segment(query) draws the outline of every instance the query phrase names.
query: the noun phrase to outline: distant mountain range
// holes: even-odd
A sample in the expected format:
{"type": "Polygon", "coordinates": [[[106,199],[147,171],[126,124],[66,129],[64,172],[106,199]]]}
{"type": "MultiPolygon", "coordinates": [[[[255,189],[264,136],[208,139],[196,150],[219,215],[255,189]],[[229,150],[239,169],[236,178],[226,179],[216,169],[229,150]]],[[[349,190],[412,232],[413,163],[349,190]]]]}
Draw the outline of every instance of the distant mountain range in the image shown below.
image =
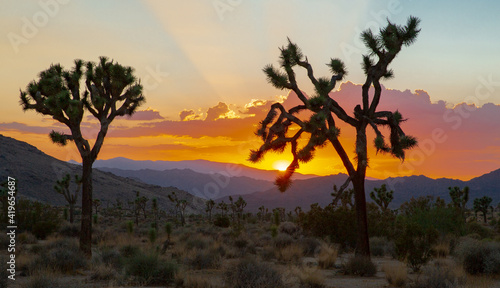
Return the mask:
{"type": "MultiPolygon", "coordinates": [[[[233,195],[236,199],[240,194],[248,203],[246,210],[254,212],[262,205],[268,208],[284,207],[288,210],[300,206],[306,211],[313,202],[325,207],[333,200],[331,194],[333,185],[341,186],[347,177],[343,174],[326,176],[302,175],[294,175],[292,187],[283,194],[272,184],[277,172],[255,169],[243,165],[213,162],[203,160],[181,161],[136,161],[124,158],[116,158],[108,160],[97,160],[94,167],[94,198],[114,202],[117,197],[125,201],[135,199],[135,190],[149,198],[158,198],[161,206],[165,209],[172,209],[173,205],[166,197],[171,191],[175,191],[184,198],[190,200],[201,198],[228,202],[228,196],[233,195]]],[[[65,173],[75,174],[81,172],[77,165],[60,161],[45,154],[29,144],[0,135],[0,179],[5,179],[9,176],[18,178],[19,195],[58,205],[65,205],[64,197],[54,192],[55,181],[65,173]]],[[[467,181],[442,178],[434,179],[423,176],[416,176],[389,178],[384,180],[367,179],[366,184],[367,199],[370,201],[368,194],[375,188],[385,184],[394,191],[394,199],[391,204],[392,208],[396,208],[413,197],[432,195],[449,201],[448,186],[470,187],[470,206],[473,199],[487,195],[492,198],[495,206],[500,200],[500,169],[467,181]]],[[[189,210],[201,212],[201,208],[193,205],[189,210]]]]}
{"type": "MultiPolygon", "coordinates": [[[[81,175],[81,168],[76,165],[61,161],[45,154],[32,145],[7,137],[0,135],[0,182],[6,181],[8,176],[16,178],[18,189],[18,195],[26,198],[56,205],[67,205],[63,196],[55,192],[54,188],[55,182],[67,173],[81,175]]],[[[193,201],[197,198],[186,192],[174,187],[161,187],[132,179],[117,176],[111,173],[93,169],[93,198],[101,200],[104,207],[120,199],[126,208],[127,202],[135,199],[137,193],[150,199],[157,198],[159,206],[166,211],[172,210],[175,206],[168,198],[169,193],[174,192],[190,202],[188,211],[195,212],[204,209],[204,201],[193,201]]],[[[80,194],[77,204],[82,200],[80,194]]]]}
{"type": "MultiPolygon", "coordinates": [[[[284,193],[280,193],[277,188],[273,185],[273,181],[277,174],[271,171],[264,171],[268,177],[272,176],[271,180],[264,180],[260,177],[256,179],[247,175],[243,172],[234,177],[223,170],[217,170],[221,173],[207,173],[196,172],[191,169],[166,169],[162,170],[144,169],[142,161],[125,160],[121,157],[118,162],[124,164],[120,167],[135,167],[141,170],[129,170],[114,168],[106,168],[101,166],[116,164],[115,159],[100,161],[101,170],[110,172],[120,176],[132,178],[152,184],[163,186],[173,186],[191,193],[202,198],[228,202],[228,196],[232,195],[234,199],[240,195],[248,202],[247,209],[251,211],[257,211],[258,207],[263,205],[269,208],[282,207],[290,209],[300,206],[304,209],[309,208],[311,204],[317,203],[323,206],[328,205],[332,200],[333,185],[341,186],[348,177],[344,174],[309,177],[305,179],[297,179],[294,174],[292,186],[284,193]]],[[[416,176],[389,178],[382,180],[370,178],[366,180],[366,198],[370,201],[369,192],[385,183],[389,189],[394,190],[394,199],[391,204],[391,208],[396,208],[413,197],[432,195],[450,201],[448,187],[456,186],[460,187],[469,186],[470,190],[469,206],[475,198],[487,195],[492,198],[495,205],[500,201],[500,169],[479,177],[466,181],[445,178],[433,179],[423,176],[416,176]]],[[[203,161],[204,165],[209,166],[213,164],[208,161],[203,161]]],[[[230,165],[232,164],[217,163],[214,165],[230,165]]]]}

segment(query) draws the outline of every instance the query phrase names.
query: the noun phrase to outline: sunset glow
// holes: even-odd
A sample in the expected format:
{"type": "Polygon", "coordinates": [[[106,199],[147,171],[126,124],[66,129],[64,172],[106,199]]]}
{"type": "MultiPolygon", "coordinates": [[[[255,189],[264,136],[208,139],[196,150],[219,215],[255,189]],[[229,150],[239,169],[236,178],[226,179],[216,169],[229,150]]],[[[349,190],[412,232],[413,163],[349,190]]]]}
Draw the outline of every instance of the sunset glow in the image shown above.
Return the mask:
{"type": "Polygon", "coordinates": [[[290,163],[289,161],[284,160],[280,160],[273,163],[273,168],[279,171],[286,171],[287,168],[290,163]]]}
{"type": "MultiPolygon", "coordinates": [[[[331,58],[338,58],[345,62],[349,73],[330,95],[351,115],[361,100],[361,86],[364,81],[361,56],[367,51],[359,39],[360,32],[367,28],[377,29],[388,18],[391,22],[404,23],[410,14],[421,18],[422,31],[416,43],[402,51],[392,66],[396,78],[383,82],[380,110],[399,111],[407,121],[402,124],[404,132],[419,139],[419,146],[408,152],[405,162],[377,152],[373,147],[374,133],[368,134],[369,167],[366,176],[380,178],[415,175],[468,179],[500,168],[500,75],[497,69],[500,65],[500,39],[487,35],[497,35],[499,2],[481,6],[464,1],[451,13],[446,5],[427,1],[333,1],[295,1],[293,5],[281,0],[229,1],[233,6],[222,12],[214,9],[211,1],[129,1],[119,7],[96,0],[88,1],[62,1],[56,12],[48,13],[35,1],[11,1],[0,10],[1,49],[4,62],[0,70],[3,81],[1,88],[0,134],[28,142],[44,152],[64,161],[81,159],[74,143],[61,147],[51,143],[48,136],[52,130],[68,132],[64,125],[31,111],[23,112],[19,104],[19,91],[53,63],[60,63],[67,69],[72,68],[74,59],[97,61],[99,56],[105,55],[125,66],[131,66],[143,85],[146,102],[133,117],[116,118],[111,125],[98,159],[121,157],[137,160],[188,160],[203,159],[218,162],[237,163],[260,169],[285,171],[291,158],[290,147],[285,148],[284,154],[268,153],[260,163],[247,162],[251,149],[257,149],[263,142],[254,133],[274,102],[280,102],[288,108],[298,104],[297,96],[289,91],[276,89],[267,82],[262,69],[265,65],[279,63],[279,50],[289,37],[297,43],[314,68],[315,77],[332,77],[325,63],[331,58]],[[25,26],[41,13],[47,13],[47,22],[31,30],[25,26]],[[468,59],[465,70],[462,59],[468,59]]],[[[333,147],[327,145],[315,152],[315,158],[307,163],[300,163],[299,173],[322,175],[345,173],[345,169],[333,147]]],[[[341,142],[350,158],[354,158],[355,129],[338,121],[341,142]]],[[[98,122],[87,113],[82,124],[82,132],[92,143],[99,130],[98,122]]],[[[305,94],[315,94],[306,72],[297,70],[297,81],[305,94]]]]}

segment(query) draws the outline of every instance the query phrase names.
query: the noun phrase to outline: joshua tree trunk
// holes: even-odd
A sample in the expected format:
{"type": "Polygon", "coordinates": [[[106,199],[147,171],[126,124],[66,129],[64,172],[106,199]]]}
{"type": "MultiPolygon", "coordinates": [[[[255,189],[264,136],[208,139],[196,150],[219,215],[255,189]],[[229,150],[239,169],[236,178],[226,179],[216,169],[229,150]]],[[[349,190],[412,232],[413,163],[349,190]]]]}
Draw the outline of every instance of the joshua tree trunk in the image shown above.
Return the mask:
{"type": "Polygon", "coordinates": [[[91,233],[92,225],[92,192],[93,188],[92,183],[92,166],[94,162],[90,156],[82,158],[83,162],[82,172],[82,217],[81,222],[80,245],[80,250],[87,255],[91,255],[91,245],[92,237],[91,233]]]}
{"type": "Polygon", "coordinates": [[[70,213],[69,218],[70,218],[69,220],[72,225],[74,221],[74,204],[71,204],[70,202],[69,207],[69,215],[70,213]]]}

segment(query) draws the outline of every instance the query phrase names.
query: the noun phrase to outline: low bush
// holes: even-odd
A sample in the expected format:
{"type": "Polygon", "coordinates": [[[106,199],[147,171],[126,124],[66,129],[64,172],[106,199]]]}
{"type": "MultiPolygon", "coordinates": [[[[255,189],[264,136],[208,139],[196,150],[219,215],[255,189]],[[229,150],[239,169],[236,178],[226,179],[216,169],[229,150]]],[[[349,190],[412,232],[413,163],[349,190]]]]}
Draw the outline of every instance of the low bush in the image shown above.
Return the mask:
{"type": "Polygon", "coordinates": [[[339,248],[323,243],[321,246],[320,251],[318,255],[318,266],[324,269],[334,268],[336,260],[337,260],[339,248]]]}
{"type": "Polygon", "coordinates": [[[436,242],[439,235],[437,230],[431,227],[425,228],[419,224],[414,222],[403,222],[403,226],[399,232],[395,240],[395,246],[397,255],[399,259],[405,261],[409,267],[413,269],[416,272],[432,258],[432,247],[436,242]]]}
{"type": "Polygon", "coordinates": [[[138,254],[128,259],[125,270],[127,276],[132,276],[135,282],[146,285],[166,285],[172,282],[178,269],[178,267],[176,263],[164,260],[160,260],[156,255],[138,254]]]}
{"type": "Polygon", "coordinates": [[[243,259],[238,263],[230,267],[226,270],[224,275],[225,281],[228,287],[241,288],[284,288],[285,286],[283,282],[281,274],[270,265],[264,263],[260,263],[250,259],[243,259]]]}
{"type": "Polygon", "coordinates": [[[293,237],[295,237],[300,233],[300,229],[295,223],[291,222],[283,222],[278,226],[278,230],[280,234],[281,233],[287,234],[293,237]]]}
{"type": "Polygon", "coordinates": [[[465,237],[459,243],[455,250],[455,255],[457,259],[462,265],[465,271],[469,274],[475,275],[478,274],[500,274],[500,243],[496,242],[483,242],[478,240],[465,237]]]}
{"type": "Polygon", "coordinates": [[[186,256],[185,261],[187,265],[196,270],[207,269],[217,269],[221,267],[222,263],[222,258],[216,251],[212,250],[193,250],[186,256]]]}
{"type": "Polygon", "coordinates": [[[493,231],[490,229],[484,226],[479,223],[475,222],[470,222],[466,223],[466,233],[467,235],[472,234],[478,234],[480,237],[480,239],[489,238],[491,238],[493,235],[493,231]]]}
{"type": "Polygon", "coordinates": [[[297,244],[291,244],[291,245],[281,248],[276,251],[276,257],[279,261],[288,262],[299,263],[303,255],[303,251],[302,247],[297,244]]]}
{"type": "Polygon", "coordinates": [[[32,274],[41,271],[51,271],[63,273],[71,273],[80,268],[85,268],[88,264],[84,255],[80,251],[77,243],[72,239],[62,239],[54,241],[47,244],[37,257],[28,265],[28,271],[32,274]]]}
{"type": "Polygon", "coordinates": [[[387,280],[390,285],[396,287],[405,287],[406,284],[408,279],[407,272],[407,267],[403,264],[398,263],[396,264],[387,263],[382,266],[382,271],[384,271],[386,280],[387,280]]]}
{"type": "Polygon", "coordinates": [[[55,277],[41,273],[33,275],[32,275],[27,282],[23,287],[24,288],[58,288],[63,287],[55,277]]]}
{"type": "Polygon", "coordinates": [[[229,217],[225,216],[222,216],[218,215],[215,220],[214,223],[214,225],[218,227],[225,228],[229,227],[231,223],[229,217]]]}
{"type": "Polygon", "coordinates": [[[110,247],[104,247],[102,248],[97,250],[94,254],[97,259],[97,261],[106,265],[109,266],[113,267],[117,269],[121,269],[123,266],[123,259],[121,253],[115,249],[114,249],[110,247]]]}
{"type": "Polygon", "coordinates": [[[135,256],[139,254],[140,254],[140,250],[138,246],[134,245],[125,245],[120,248],[119,251],[122,256],[127,258],[135,256]]]}
{"type": "Polygon", "coordinates": [[[288,246],[292,244],[294,240],[293,239],[290,235],[282,233],[279,233],[274,239],[273,243],[276,248],[283,248],[288,246]]]}
{"type": "Polygon", "coordinates": [[[59,233],[59,235],[66,237],[79,237],[80,233],[80,225],[75,223],[66,223],[60,227],[58,231],[59,233]]]}
{"type": "Polygon", "coordinates": [[[314,257],[316,253],[319,249],[321,245],[321,243],[318,239],[310,237],[305,237],[307,238],[303,238],[298,242],[302,245],[303,251],[304,256],[310,257],[314,257]]]}
{"type": "Polygon", "coordinates": [[[302,288],[323,288],[327,287],[325,284],[325,277],[321,272],[320,270],[312,268],[305,268],[298,269],[297,267],[296,272],[295,272],[299,280],[300,286],[302,288]]]}
{"type": "Polygon", "coordinates": [[[462,271],[461,274],[458,269],[452,267],[444,266],[433,266],[429,267],[426,267],[423,272],[423,277],[418,277],[415,282],[410,286],[413,288],[438,288],[461,287],[465,287],[466,282],[466,278],[462,271]]]}
{"type": "Polygon", "coordinates": [[[347,275],[354,275],[363,277],[365,276],[369,277],[375,275],[377,271],[377,269],[375,265],[369,258],[361,256],[357,256],[350,258],[343,266],[343,272],[347,275]]]}
{"type": "Polygon", "coordinates": [[[118,274],[116,270],[111,266],[103,264],[99,265],[96,265],[92,270],[90,277],[91,280],[98,281],[109,281],[117,278],[118,274]]]}
{"type": "Polygon", "coordinates": [[[387,238],[383,237],[372,237],[369,239],[370,247],[370,251],[372,255],[373,256],[377,257],[381,257],[385,255],[386,253],[386,247],[388,242],[387,238]]]}

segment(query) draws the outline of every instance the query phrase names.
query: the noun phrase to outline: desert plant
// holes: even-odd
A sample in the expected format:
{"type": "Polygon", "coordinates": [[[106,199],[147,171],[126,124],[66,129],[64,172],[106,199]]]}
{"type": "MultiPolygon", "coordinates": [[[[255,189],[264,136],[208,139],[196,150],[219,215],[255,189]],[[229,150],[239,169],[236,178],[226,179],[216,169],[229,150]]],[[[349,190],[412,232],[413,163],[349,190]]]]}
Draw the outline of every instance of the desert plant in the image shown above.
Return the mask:
{"type": "MultiPolygon", "coordinates": [[[[54,188],[56,192],[64,196],[65,200],[68,202],[69,210],[69,220],[72,224],[74,220],[74,210],[78,197],[79,192],[81,188],[82,183],[82,179],[78,175],[74,175],[74,181],[76,185],[75,191],[73,194],[69,191],[70,181],[71,176],[68,172],[61,180],[57,180],[54,188]]],[[[67,213],[67,209],[63,210],[67,213]]],[[[64,218],[67,219],[67,214],[64,218]]]]}
{"type": "Polygon", "coordinates": [[[56,288],[63,287],[55,276],[46,274],[44,273],[38,273],[36,274],[31,276],[27,282],[23,287],[24,288],[56,288]]]}
{"type": "Polygon", "coordinates": [[[157,230],[154,228],[150,228],[148,232],[148,237],[151,244],[154,244],[157,238],[157,230]]]}
{"type": "Polygon", "coordinates": [[[92,271],[90,275],[90,279],[96,281],[108,281],[117,278],[118,274],[114,267],[108,265],[102,264],[101,265],[97,265],[92,268],[92,271]]]}
{"type": "Polygon", "coordinates": [[[91,256],[92,232],[92,166],[101,149],[110,124],[117,116],[132,115],[145,100],[142,94],[142,85],[136,80],[131,67],[126,67],[109,60],[105,57],[101,57],[98,64],[76,60],[73,70],[66,70],[59,64],[54,65],[39,74],[39,80],[30,82],[27,87],[26,91],[21,91],[20,97],[23,110],[33,110],[44,115],[48,115],[69,127],[71,135],[52,131],[50,135],[52,142],[64,146],[69,141],[74,141],[82,159],[82,213],[80,241],[80,249],[89,257],[91,256]],[[100,130],[95,141],[88,141],[81,133],[81,124],[85,110],[100,121],[100,130]],[[85,83],[85,91],[80,91],[80,86],[85,83]],[[87,67],[84,74],[83,67],[87,67]],[[85,81],[81,78],[85,75],[85,81]],[[93,147],[89,144],[93,142],[93,147]]]}
{"type": "Polygon", "coordinates": [[[119,251],[122,256],[128,258],[133,257],[141,253],[141,252],[138,246],[134,245],[125,245],[120,248],[119,251]]]}
{"type": "Polygon", "coordinates": [[[425,228],[418,224],[413,222],[403,223],[402,231],[399,232],[395,240],[395,246],[397,255],[400,260],[404,260],[411,269],[417,271],[432,258],[432,247],[438,238],[438,234],[437,230],[431,227],[425,228]]]}
{"type": "Polygon", "coordinates": [[[493,231],[487,227],[486,227],[479,223],[475,222],[468,222],[465,227],[466,233],[468,235],[473,234],[477,234],[479,235],[481,239],[487,238],[491,238],[493,235],[493,231]]]}
{"type": "Polygon", "coordinates": [[[315,238],[311,237],[307,237],[299,240],[299,242],[302,246],[304,255],[309,257],[313,257],[321,245],[321,242],[315,238]]]}
{"type": "Polygon", "coordinates": [[[406,284],[408,279],[407,272],[407,267],[403,264],[398,263],[396,264],[386,263],[382,266],[382,270],[385,274],[385,277],[388,282],[391,286],[398,287],[405,287],[406,284]]]}
{"type": "Polygon", "coordinates": [[[374,191],[370,192],[370,198],[379,206],[382,211],[387,211],[390,203],[393,199],[393,195],[394,191],[387,191],[387,189],[386,184],[381,184],[383,185],[379,188],[374,188],[374,191]]]}
{"type": "Polygon", "coordinates": [[[373,256],[380,257],[385,255],[386,251],[386,247],[388,242],[387,238],[383,237],[371,237],[370,240],[370,245],[371,253],[373,256]]]}
{"type": "Polygon", "coordinates": [[[460,288],[465,287],[466,279],[465,275],[455,268],[446,265],[444,266],[434,266],[426,267],[423,272],[423,277],[419,277],[411,286],[413,288],[449,288],[453,287],[460,288]]]}
{"type": "Polygon", "coordinates": [[[126,226],[127,232],[129,235],[132,235],[134,231],[134,222],[130,220],[126,222],[126,226]]]}
{"type": "Polygon", "coordinates": [[[195,249],[186,255],[185,261],[187,265],[193,269],[197,270],[206,269],[217,269],[221,267],[222,263],[222,258],[220,254],[219,254],[217,250],[207,249],[209,250],[203,250],[195,249]]]}
{"type": "Polygon", "coordinates": [[[231,223],[229,217],[224,215],[217,215],[217,216],[214,222],[214,225],[218,227],[225,228],[229,227],[231,223]]]}
{"type": "Polygon", "coordinates": [[[365,276],[369,277],[375,275],[377,271],[375,264],[369,258],[362,256],[358,255],[350,258],[347,262],[343,265],[342,270],[345,274],[350,275],[354,275],[363,277],[365,276]]]}
{"type": "Polygon", "coordinates": [[[482,198],[478,198],[474,199],[473,204],[473,208],[476,213],[478,212],[482,212],[484,221],[484,223],[487,223],[487,213],[489,208],[492,201],[492,198],[488,196],[483,196],[482,198]]]}
{"type": "Polygon", "coordinates": [[[78,237],[80,232],[80,225],[76,224],[67,223],[60,227],[59,231],[59,235],[66,237],[78,237]]]}
{"type": "Polygon", "coordinates": [[[176,273],[178,269],[177,264],[173,262],[159,259],[156,255],[146,254],[137,254],[128,259],[125,271],[126,275],[134,278],[135,282],[147,285],[165,285],[173,282],[176,273]]]}
{"type": "Polygon", "coordinates": [[[172,224],[171,222],[167,222],[165,225],[165,232],[167,233],[168,241],[170,241],[172,232],[172,224]]]}
{"type": "Polygon", "coordinates": [[[292,244],[294,241],[292,237],[290,235],[282,233],[280,233],[274,238],[273,243],[276,248],[283,248],[292,244]]]}
{"type": "Polygon", "coordinates": [[[264,263],[260,263],[250,259],[243,259],[238,263],[230,267],[226,270],[224,275],[225,281],[228,287],[237,288],[278,288],[285,287],[280,273],[271,266],[264,263]]]}
{"type": "Polygon", "coordinates": [[[312,66],[295,43],[289,40],[287,46],[280,49],[280,70],[269,64],[264,69],[268,80],[275,88],[292,90],[302,103],[288,110],[280,103],[273,104],[266,118],[262,121],[256,133],[264,143],[258,150],[252,150],[248,160],[255,162],[260,161],[268,151],[282,152],[290,143],[293,159],[286,171],[278,176],[275,183],[283,193],[290,185],[292,175],[299,166],[299,162],[305,163],[313,159],[315,150],[330,142],[343,162],[349,176],[346,183],[352,182],[354,188],[357,230],[358,234],[356,253],[370,258],[365,191],[365,178],[368,165],[367,130],[369,126],[376,134],[374,144],[378,152],[386,152],[402,160],[405,160],[405,150],[410,149],[417,144],[416,139],[405,134],[399,125],[405,120],[398,111],[376,111],[379,104],[382,90],[380,80],[393,77],[393,71],[388,67],[404,46],[412,45],[420,31],[418,27],[420,20],[415,17],[410,17],[405,28],[388,22],[387,26],[381,28],[379,35],[374,35],[371,30],[364,31],[360,36],[369,50],[368,54],[363,56],[363,69],[367,78],[362,88],[362,104],[355,107],[353,116],[349,115],[330,95],[338,81],[342,80],[347,73],[343,62],[338,59],[330,59],[329,65],[332,75],[328,77],[315,78],[312,66]],[[350,158],[339,139],[340,131],[335,121],[345,122],[356,130],[355,159],[350,158]],[[305,69],[315,89],[315,94],[308,98],[299,87],[293,68],[298,66],[305,69]],[[385,139],[379,127],[390,127],[390,142],[386,143],[385,139]],[[305,135],[309,135],[308,143],[299,150],[298,144],[305,135]],[[299,115],[308,115],[309,119],[299,119],[299,115]],[[371,87],[375,88],[373,96],[369,96],[371,87]],[[309,113],[298,114],[304,111],[309,113]],[[375,56],[379,61],[374,61],[375,56]]]}
{"type": "Polygon", "coordinates": [[[85,268],[88,264],[85,257],[79,249],[77,243],[71,239],[61,239],[50,242],[44,246],[44,249],[40,252],[29,266],[28,269],[30,273],[35,273],[43,270],[64,273],[73,273],[76,269],[85,268]]]}
{"type": "Polygon", "coordinates": [[[299,279],[300,287],[303,288],[323,288],[327,287],[325,284],[325,277],[321,272],[319,269],[311,268],[306,268],[308,267],[305,268],[297,269],[296,268],[295,273],[299,279]]]}
{"type": "Polygon", "coordinates": [[[301,246],[297,244],[292,244],[285,247],[277,249],[276,252],[276,259],[280,261],[287,262],[297,263],[300,262],[300,261],[303,256],[303,250],[301,246]]]}
{"type": "Polygon", "coordinates": [[[496,242],[484,242],[469,238],[466,237],[462,239],[455,249],[455,256],[462,265],[465,271],[469,274],[475,275],[478,274],[500,274],[500,243],[496,242]]]}
{"type": "Polygon", "coordinates": [[[318,255],[318,266],[324,269],[327,269],[335,267],[335,263],[337,259],[338,255],[338,248],[331,245],[325,244],[327,243],[322,243],[321,246],[320,251],[318,255]]]}

